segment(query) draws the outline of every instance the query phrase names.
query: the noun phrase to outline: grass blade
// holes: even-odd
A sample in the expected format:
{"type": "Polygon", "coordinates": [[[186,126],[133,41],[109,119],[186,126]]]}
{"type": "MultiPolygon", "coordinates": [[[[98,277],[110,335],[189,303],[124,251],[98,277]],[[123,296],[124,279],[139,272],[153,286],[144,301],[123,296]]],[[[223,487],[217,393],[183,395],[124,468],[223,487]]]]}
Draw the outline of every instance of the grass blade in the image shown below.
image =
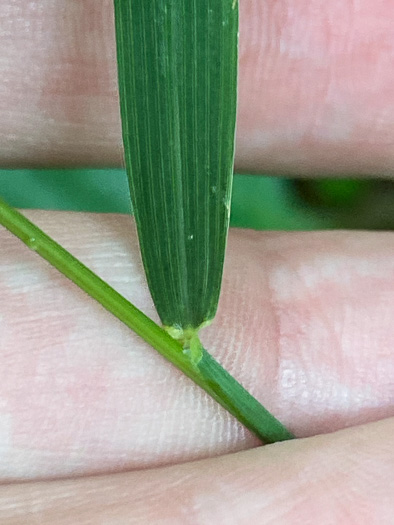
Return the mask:
{"type": "Polygon", "coordinates": [[[229,219],[233,165],[236,106],[238,18],[238,4],[233,0],[115,0],[120,98],[126,161],[142,256],[150,290],[163,325],[176,337],[190,339],[199,327],[210,321],[215,315],[219,296],[229,219]]]}

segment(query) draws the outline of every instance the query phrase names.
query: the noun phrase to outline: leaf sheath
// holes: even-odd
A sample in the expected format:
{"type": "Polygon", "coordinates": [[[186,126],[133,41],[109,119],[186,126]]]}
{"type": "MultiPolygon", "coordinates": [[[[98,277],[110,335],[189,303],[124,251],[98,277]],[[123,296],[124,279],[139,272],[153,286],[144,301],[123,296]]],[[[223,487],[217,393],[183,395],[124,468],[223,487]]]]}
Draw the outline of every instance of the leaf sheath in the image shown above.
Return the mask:
{"type": "Polygon", "coordinates": [[[82,289],[127,326],[133,330],[162,355],[182,371],[260,438],[267,443],[291,439],[295,437],[229,374],[221,366],[207,351],[200,346],[200,355],[197,362],[178,342],[78,260],[16,210],[9,206],[0,198],[0,223],[29,247],[82,289]]]}

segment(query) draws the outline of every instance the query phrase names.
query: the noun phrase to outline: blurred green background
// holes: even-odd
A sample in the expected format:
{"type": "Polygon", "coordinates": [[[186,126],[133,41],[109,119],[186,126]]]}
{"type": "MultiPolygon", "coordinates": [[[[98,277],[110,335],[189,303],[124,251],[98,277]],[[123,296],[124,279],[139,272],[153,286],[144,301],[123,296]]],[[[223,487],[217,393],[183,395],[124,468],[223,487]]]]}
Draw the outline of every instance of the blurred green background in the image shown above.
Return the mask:
{"type": "MultiPolygon", "coordinates": [[[[394,229],[394,181],[384,180],[332,179],[292,179],[255,175],[239,175],[235,175],[231,219],[232,226],[260,229],[299,230],[342,228],[357,229],[394,229]]],[[[89,169],[77,170],[0,170],[0,195],[10,204],[20,208],[32,208],[113,213],[129,213],[128,190],[125,171],[121,169],[89,169]]]]}

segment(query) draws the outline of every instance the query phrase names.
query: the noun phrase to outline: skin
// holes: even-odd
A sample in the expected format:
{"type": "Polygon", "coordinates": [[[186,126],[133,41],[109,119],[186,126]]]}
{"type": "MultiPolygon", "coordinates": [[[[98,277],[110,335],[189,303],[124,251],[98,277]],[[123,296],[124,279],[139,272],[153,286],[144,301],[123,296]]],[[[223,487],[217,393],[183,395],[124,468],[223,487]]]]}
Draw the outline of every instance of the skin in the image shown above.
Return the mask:
{"type": "MultiPolygon", "coordinates": [[[[167,362],[3,229],[0,233],[0,349],[0,524],[84,524],[304,524],[331,524],[391,524],[393,515],[394,463],[390,438],[394,431],[394,323],[394,238],[392,233],[334,232],[289,234],[231,230],[219,313],[213,325],[204,331],[203,340],[214,356],[301,439],[262,448],[254,437],[167,362]]],[[[237,169],[282,173],[394,175],[393,9],[388,0],[286,2],[246,0],[241,1],[241,51],[237,169]]],[[[3,166],[120,165],[121,145],[110,1],[3,0],[0,6],[2,87],[0,93],[0,158],[3,166]]],[[[132,219],[125,217],[34,211],[26,214],[150,316],[156,317],[143,276],[132,219]]]]}

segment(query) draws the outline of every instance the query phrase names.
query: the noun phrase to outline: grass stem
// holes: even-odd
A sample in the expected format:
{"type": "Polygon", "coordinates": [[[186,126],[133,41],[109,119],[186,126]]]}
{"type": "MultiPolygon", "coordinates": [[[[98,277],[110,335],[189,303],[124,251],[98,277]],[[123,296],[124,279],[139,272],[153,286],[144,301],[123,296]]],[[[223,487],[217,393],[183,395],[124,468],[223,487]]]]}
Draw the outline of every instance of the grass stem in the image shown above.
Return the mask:
{"type": "Polygon", "coordinates": [[[10,206],[0,198],[0,224],[53,266],[137,334],[203,389],[264,442],[271,443],[295,438],[292,434],[230,375],[202,346],[198,360],[183,348],[180,343],[175,340],[171,336],[104,281],[18,211],[10,206]]]}

